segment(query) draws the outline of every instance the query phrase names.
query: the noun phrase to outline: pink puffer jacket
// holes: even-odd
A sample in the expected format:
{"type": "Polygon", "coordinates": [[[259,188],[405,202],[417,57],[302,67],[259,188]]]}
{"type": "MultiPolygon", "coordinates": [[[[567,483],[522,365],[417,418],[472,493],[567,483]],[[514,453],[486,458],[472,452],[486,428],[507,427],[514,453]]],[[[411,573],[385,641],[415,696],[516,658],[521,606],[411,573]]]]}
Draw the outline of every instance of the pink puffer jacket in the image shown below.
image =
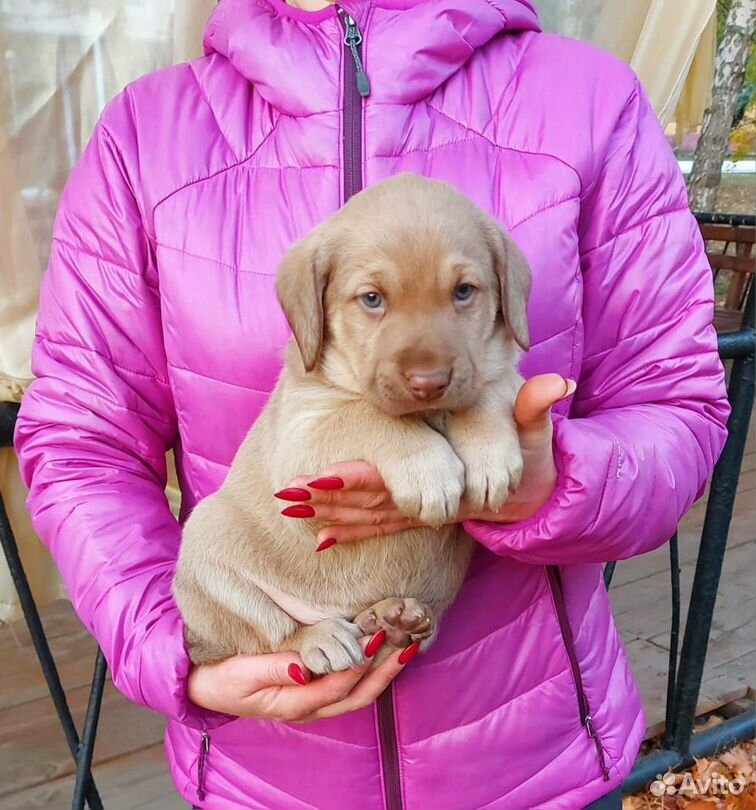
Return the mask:
{"type": "Polygon", "coordinates": [[[103,647],[120,691],[168,717],[167,748],[176,785],[184,798],[209,810],[564,810],[582,807],[620,783],[631,767],[644,732],[644,715],[611,615],[600,564],[651,550],[664,542],[703,487],[723,444],[728,411],[712,322],[712,279],[677,165],[637,79],[625,66],[583,44],[543,34],[528,0],[344,0],[355,26],[333,7],[318,13],[296,11],[279,0],[223,0],[207,26],[205,58],[143,77],[110,104],[65,191],[56,225],[53,255],[43,286],[32,385],[22,407],[17,437],[34,522],[61,568],[77,611],[103,647]],[[170,584],[181,533],[164,499],[166,448],[176,448],[186,511],[221,484],[233,454],[274,387],[289,330],[274,297],[274,273],[284,250],[360,188],[403,170],[451,182],[503,222],[525,252],[535,273],[530,313],[534,346],[522,364],[525,375],[554,371],[579,381],[576,396],[555,413],[555,449],[560,475],[554,498],[536,517],[520,525],[469,524],[480,545],[467,580],[432,649],[407,667],[379,707],[307,726],[224,718],[198,709],[184,695],[188,662],[170,584]]]}

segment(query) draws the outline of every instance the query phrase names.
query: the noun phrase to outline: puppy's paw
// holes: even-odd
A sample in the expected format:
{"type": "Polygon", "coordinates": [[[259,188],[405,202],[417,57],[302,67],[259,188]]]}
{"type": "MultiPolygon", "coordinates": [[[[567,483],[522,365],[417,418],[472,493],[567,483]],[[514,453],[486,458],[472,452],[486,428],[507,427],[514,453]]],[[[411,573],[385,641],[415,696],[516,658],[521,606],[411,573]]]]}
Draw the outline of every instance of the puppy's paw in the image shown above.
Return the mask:
{"type": "Polygon", "coordinates": [[[362,649],[357,640],[361,636],[360,628],[355,624],[342,619],[326,619],[310,627],[303,628],[300,632],[297,647],[304,664],[314,674],[322,674],[346,670],[361,664],[365,661],[362,649]]]}
{"type": "Polygon", "coordinates": [[[457,514],[464,489],[464,465],[443,436],[431,437],[431,446],[419,452],[411,453],[386,465],[381,471],[396,506],[405,517],[417,518],[427,525],[439,527],[450,521],[457,514]]]}
{"type": "Polygon", "coordinates": [[[474,510],[486,508],[496,511],[505,503],[509,495],[517,489],[521,479],[523,468],[523,459],[516,432],[511,435],[495,438],[488,442],[479,442],[463,445],[455,448],[462,459],[465,467],[465,499],[474,510]]]}
{"type": "Polygon", "coordinates": [[[431,638],[436,632],[436,621],[429,606],[415,599],[405,599],[397,597],[382,600],[358,615],[353,621],[365,635],[372,635],[380,629],[386,630],[386,639],[389,644],[398,648],[405,647],[412,642],[431,638]]]}

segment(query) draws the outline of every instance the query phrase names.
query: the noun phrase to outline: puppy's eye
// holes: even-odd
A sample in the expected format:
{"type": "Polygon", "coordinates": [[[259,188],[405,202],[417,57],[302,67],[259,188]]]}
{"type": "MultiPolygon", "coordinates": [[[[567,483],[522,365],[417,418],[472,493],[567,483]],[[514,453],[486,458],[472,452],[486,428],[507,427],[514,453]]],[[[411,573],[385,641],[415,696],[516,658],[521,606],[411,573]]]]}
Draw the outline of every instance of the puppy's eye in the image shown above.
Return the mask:
{"type": "Polygon", "coordinates": [[[366,292],[359,297],[366,308],[374,310],[380,308],[383,304],[383,296],[376,292],[366,292]]]}
{"type": "Polygon", "coordinates": [[[475,292],[475,288],[473,285],[466,283],[462,283],[455,288],[453,296],[456,302],[464,302],[469,300],[475,292]]]}

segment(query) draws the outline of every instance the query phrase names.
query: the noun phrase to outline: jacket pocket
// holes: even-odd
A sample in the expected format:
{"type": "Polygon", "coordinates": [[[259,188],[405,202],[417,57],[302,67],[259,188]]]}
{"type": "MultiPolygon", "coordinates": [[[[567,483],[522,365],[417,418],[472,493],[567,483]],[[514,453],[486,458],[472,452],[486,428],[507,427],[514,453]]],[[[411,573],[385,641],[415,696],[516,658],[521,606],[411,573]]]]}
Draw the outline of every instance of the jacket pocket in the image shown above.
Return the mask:
{"type": "Polygon", "coordinates": [[[602,774],[605,781],[609,781],[610,776],[606,761],[605,751],[593,723],[590,709],[584,688],[578,660],[574,644],[574,640],[567,614],[560,569],[556,566],[547,566],[546,570],[562,638],[566,651],[575,688],[580,719],[589,737],[593,740],[602,774]]]}

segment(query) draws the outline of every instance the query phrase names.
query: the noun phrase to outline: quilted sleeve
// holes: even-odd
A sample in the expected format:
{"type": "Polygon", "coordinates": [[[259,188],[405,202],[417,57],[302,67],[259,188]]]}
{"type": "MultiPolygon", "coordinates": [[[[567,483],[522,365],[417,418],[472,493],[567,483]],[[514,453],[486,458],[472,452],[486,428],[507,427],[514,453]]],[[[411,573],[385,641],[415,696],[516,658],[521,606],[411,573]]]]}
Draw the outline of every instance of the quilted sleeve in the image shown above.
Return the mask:
{"type": "Polygon", "coordinates": [[[683,179],[663,132],[637,80],[610,139],[599,172],[584,188],[580,229],[583,285],[584,358],[570,418],[554,418],[554,449],[559,475],[553,498],[532,519],[510,526],[472,521],[465,526],[475,538],[496,552],[538,565],[614,561],[654,549],[671,537],[681,517],[702,492],[724,444],[729,410],[714,328],[712,276],[695,218],[689,211],[683,179]]]}
{"type": "Polygon", "coordinates": [[[177,427],[162,341],[159,299],[151,249],[127,163],[106,124],[125,106],[117,102],[110,106],[67,184],[57,216],[50,262],[43,279],[32,365],[35,379],[23,400],[15,437],[23,477],[29,489],[28,505],[36,531],[54,555],[78,615],[103,648],[116,687],[130,699],[190,725],[207,728],[225,719],[202,711],[187,700],[184,685],[189,666],[183,640],[181,620],[171,595],[171,581],[180,540],[180,529],[165,500],[165,452],[176,441],[177,427]]]}

